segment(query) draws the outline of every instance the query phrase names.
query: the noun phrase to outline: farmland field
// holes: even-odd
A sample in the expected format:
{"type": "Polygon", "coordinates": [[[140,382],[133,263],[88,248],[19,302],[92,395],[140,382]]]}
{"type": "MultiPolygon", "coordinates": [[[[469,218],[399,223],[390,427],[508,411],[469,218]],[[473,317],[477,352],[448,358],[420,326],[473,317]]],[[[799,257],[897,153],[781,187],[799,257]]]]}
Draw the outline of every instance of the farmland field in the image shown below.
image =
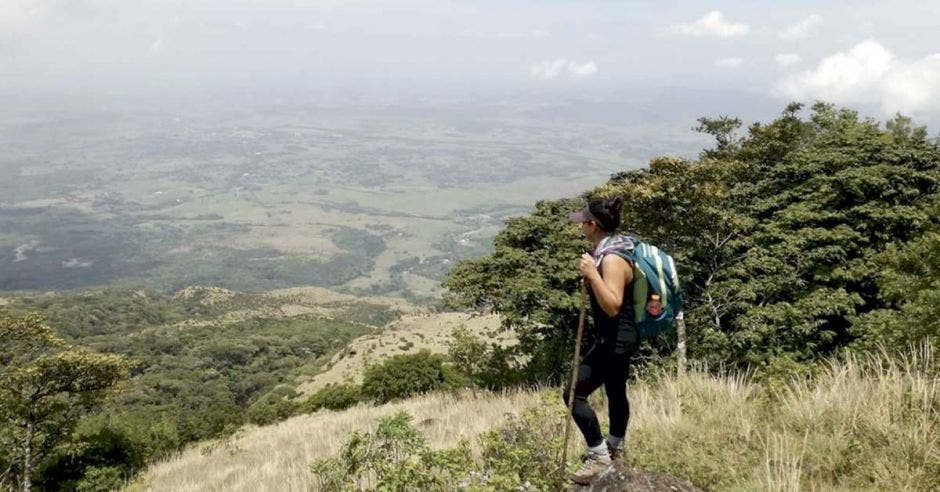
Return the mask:
{"type": "Polygon", "coordinates": [[[484,254],[506,217],[525,214],[539,200],[570,196],[603,182],[612,173],[644,164],[649,156],[691,147],[696,137],[688,129],[650,139],[650,128],[580,123],[509,105],[479,108],[453,105],[432,110],[393,106],[281,106],[224,108],[172,107],[146,110],[55,110],[11,112],[0,118],[0,141],[7,150],[0,161],[0,291],[43,291],[127,284],[173,291],[192,285],[213,285],[245,291],[306,285],[326,287],[358,295],[392,294],[417,300],[438,297],[442,275],[457,260],[484,254]]]}

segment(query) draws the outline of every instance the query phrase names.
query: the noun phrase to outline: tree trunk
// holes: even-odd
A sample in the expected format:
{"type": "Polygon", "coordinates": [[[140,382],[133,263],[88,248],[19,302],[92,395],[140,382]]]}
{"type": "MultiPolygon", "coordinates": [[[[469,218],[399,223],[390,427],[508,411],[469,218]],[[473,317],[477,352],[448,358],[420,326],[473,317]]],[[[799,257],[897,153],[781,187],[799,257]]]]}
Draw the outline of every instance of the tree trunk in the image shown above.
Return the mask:
{"type": "Polygon", "coordinates": [[[29,420],[27,423],[27,430],[24,442],[23,476],[23,492],[30,492],[31,488],[31,463],[32,459],[31,452],[31,444],[33,437],[33,423],[29,420]]]}
{"type": "Polygon", "coordinates": [[[679,377],[685,376],[687,363],[686,352],[686,329],[683,312],[679,312],[676,317],[677,333],[677,372],[679,377]]]}

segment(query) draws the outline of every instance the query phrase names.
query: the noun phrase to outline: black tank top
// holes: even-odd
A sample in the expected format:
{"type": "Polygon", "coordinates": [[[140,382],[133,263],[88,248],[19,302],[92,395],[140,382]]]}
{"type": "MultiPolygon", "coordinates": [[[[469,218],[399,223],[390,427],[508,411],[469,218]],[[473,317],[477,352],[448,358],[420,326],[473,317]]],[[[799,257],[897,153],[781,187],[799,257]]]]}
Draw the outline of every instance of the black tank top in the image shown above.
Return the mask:
{"type": "MultiPolygon", "coordinates": [[[[632,353],[638,346],[638,333],[636,327],[633,302],[633,281],[624,290],[624,295],[619,312],[615,316],[611,317],[602,309],[592,289],[588,288],[589,297],[591,305],[591,314],[597,335],[597,349],[610,350],[617,354],[632,353]]],[[[603,277],[602,264],[597,268],[603,277]]]]}

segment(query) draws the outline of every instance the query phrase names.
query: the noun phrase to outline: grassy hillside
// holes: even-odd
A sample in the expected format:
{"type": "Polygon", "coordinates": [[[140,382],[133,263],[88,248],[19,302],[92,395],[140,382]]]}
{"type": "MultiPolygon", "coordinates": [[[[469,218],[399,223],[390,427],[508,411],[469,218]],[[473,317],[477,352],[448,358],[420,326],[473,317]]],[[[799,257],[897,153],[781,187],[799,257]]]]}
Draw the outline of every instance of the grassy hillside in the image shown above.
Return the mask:
{"type": "Polygon", "coordinates": [[[236,491],[279,490],[308,490],[316,483],[309,471],[309,465],[315,460],[337,454],[351,431],[368,429],[380,417],[402,410],[410,412],[422,430],[436,447],[452,445],[461,437],[471,437],[491,427],[509,414],[519,414],[524,408],[538,403],[539,395],[531,392],[518,392],[499,395],[467,392],[458,395],[432,394],[377,407],[360,405],[340,412],[322,411],[312,414],[297,416],[275,425],[260,427],[245,427],[229,439],[205,442],[191,447],[174,458],[150,467],[129,489],[178,492],[216,490],[236,491]]]}
{"type": "MultiPolygon", "coordinates": [[[[682,378],[661,374],[630,384],[632,418],[628,439],[628,459],[633,466],[672,473],[708,490],[934,490],[940,487],[940,376],[934,352],[924,349],[897,360],[882,355],[865,358],[851,355],[824,364],[814,377],[758,384],[745,375],[713,376],[699,369],[682,378]]],[[[520,415],[528,407],[562,408],[556,388],[535,391],[500,394],[479,393],[433,394],[379,407],[359,406],[340,412],[320,411],[266,427],[246,427],[228,440],[203,442],[168,460],[151,467],[127,490],[177,491],[198,490],[306,490],[318,484],[309,467],[314,460],[338,453],[345,438],[354,430],[365,431],[374,427],[378,417],[405,409],[434,449],[455,446],[460,438],[505,425],[509,415],[520,415]]],[[[552,434],[560,422],[547,422],[529,428],[545,445],[560,436],[552,434]]],[[[605,425],[603,401],[599,393],[592,398],[605,425]]],[[[573,438],[568,455],[575,458],[582,444],[573,438]]],[[[517,463],[519,467],[529,467],[533,463],[517,463]]]]}
{"type": "Polygon", "coordinates": [[[403,316],[389,324],[381,331],[364,335],[352,341],[326,363],[322,372],[312,377],[301,377],[301,383],[296,390],[303,394],[312,393],[331,383],[361,383],[363,370],[367,364],[381,361],[397,354],[413,354],[425,349],[433,353],[446,353],[448,344],[452,337],[453,330],[462,327],[472,335],[499,342],[503,347],[517,342],[511,334],[499,333],[499,317],[495,315],[484,315],[472,316],[466,313],[446,312],[444,313],[421,313],[403,316]]]}

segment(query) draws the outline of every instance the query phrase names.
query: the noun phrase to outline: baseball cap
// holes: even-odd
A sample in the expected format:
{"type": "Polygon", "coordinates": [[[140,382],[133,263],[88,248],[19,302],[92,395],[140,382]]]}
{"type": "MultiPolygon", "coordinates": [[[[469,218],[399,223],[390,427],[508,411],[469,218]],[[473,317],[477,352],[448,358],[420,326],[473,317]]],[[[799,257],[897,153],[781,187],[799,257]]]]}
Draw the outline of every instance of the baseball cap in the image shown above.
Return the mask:
{"type": "Polygon", "coordinates": [[[582,210],[570,213],[569,216],[569,223],[581,223],[589,221],[593,221],[598,222],[594,215],[590,212],[589,207],[582,208],[582,210]]]}

